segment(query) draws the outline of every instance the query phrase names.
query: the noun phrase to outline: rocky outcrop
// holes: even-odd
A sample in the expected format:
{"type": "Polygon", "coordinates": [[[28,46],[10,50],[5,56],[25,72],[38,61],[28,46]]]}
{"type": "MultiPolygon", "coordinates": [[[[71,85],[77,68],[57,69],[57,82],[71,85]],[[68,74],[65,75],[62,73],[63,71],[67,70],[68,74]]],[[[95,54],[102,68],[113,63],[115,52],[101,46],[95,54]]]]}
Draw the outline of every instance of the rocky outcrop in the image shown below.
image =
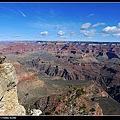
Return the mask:
{"type": "Polygon", "coordinates": [[[33,109],[31,112],[31,116],[40,116],[41,113],[42,115],[42,111],[37,109],[33,109]]]}
{"type": "Polygon", "coordinates": [[[114,84],[114,86],[109,88],[108,91],[108,92],[112,98],[113,98],[120,103],[120,84],[119,86],[115,86],[114,84]]]}
{"type": "Polygon", "coordinates": [[[54,111],[54,110],[60,102],[59,99],[58,95],[52,94],[54,95],[48,96],[46,96],[42,97],[34,103],[34,105],[36,109],[40,109],[41,111],[46,112],[54,111]]]}
{"type": "Polygon", "coordinates": [[[11,63],[2,63],[4,64],[0,64],[0,113],[1,117],[3,115],[7,116],[14,115],[14,116],[21,115],[25,115],[26,113],[26,112],[23,106],[19,104],[18,99],[17,93],[17,89],[16,84],[17,86],[18,80],[17,75],[15,69],[11,63]]]}

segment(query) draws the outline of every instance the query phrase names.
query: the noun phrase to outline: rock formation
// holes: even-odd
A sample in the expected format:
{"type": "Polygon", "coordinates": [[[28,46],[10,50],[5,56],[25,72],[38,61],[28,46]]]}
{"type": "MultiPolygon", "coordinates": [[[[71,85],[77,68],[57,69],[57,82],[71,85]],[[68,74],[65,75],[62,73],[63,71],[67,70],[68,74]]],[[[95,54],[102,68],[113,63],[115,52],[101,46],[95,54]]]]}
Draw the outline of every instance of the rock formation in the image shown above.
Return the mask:
{"type": "Polygon", "coordinates": [[[6,56],[0,56],[0,64],[2,64],[6,58],[6,56]]]}
{"type": "Polygon", "coordinates": [[[25,108],[21,105],[18,103],[17,89],[16,84],[17,86],[18,80],[17,75],[15,69],[11,63],[2,63],[4,64],[0,64],[0,115],[3,116],[3,115],[6,116],[12,116],[10,115],[14,116],[12,115],[16,116],[25,115],[26,113],[25,108]]]}

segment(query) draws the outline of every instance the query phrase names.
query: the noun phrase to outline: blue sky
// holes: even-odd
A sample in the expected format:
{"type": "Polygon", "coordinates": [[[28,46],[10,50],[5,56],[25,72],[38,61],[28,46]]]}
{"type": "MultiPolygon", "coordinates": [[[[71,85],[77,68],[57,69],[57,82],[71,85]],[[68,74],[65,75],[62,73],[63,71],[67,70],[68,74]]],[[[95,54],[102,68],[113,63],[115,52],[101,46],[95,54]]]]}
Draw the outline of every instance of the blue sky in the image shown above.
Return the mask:
{"type": "Polygon", "coordinates": [[[17,41],[22,40],[29,40],[58,41],[98,41],[105,42],[107,41],[120,42],[120,3],[118,2],[85,2],[1,2],[0,5],[0,41],[8,41],[13,40],[17,41]]]}

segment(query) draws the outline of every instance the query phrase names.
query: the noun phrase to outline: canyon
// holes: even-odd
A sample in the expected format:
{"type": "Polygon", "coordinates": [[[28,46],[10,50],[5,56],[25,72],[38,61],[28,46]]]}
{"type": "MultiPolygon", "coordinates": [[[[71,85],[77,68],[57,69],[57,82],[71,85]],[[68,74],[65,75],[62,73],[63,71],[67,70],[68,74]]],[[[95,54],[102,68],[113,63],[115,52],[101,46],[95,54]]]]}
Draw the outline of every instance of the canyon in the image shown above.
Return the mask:
{"type": "Polygon", "coordinates": [[[22,42],[1,42],[0,47],[0,54],[6,56],[5,63],[11,63],[15,67],[16,73],[18,77],[17,89],[18,99],[19,103],[25,107],[29,104],[32,108],[42,110],[43,114],[60,115],[67,115],[71,114],[78,115],[82,115],[86,114],[93,115],[120,115],[120,43],[114,42],[108,42],[110,43],[104,42],[79,42],[47,41],[24,41],[22,42]],[[73,91],[70,94],[69,91],[70,91],[69,84],[75,86],[72,88],[76,87],[76,91],[77,90],[83,87],[86,92],[86,94],[74,98],[76,102],[72,110],[70,114],[71,106],[68,101],[73,99],[71,97],[77,94],[77,92],[73,91]],[[96,110],[92,113],[90,112],[92,107],[96,110]],[[82,109],[80,109],[84,104],[85,111],[82,109]],[[61,101],[60,96],[62,96],[62,100],[61,101]],[[112,105],[116,110],[114,111],[112,105]],[[111,104],[111,106],[108,105],[111,104]]]}

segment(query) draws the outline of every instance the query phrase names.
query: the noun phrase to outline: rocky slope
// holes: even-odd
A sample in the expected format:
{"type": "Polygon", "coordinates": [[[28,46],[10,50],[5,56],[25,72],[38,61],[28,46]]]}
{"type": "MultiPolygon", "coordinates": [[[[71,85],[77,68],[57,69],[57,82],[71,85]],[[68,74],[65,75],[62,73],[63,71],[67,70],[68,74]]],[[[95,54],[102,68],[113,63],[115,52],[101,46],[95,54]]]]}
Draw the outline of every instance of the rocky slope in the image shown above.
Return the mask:
{"type": "Polygon", "coordinates": [[[77,116],[90,115],[95,116],[99,115],[103,115],[102,109],[99,104],[98,102],[94,102],[94,96],[97,97],[108,97],[108,94],[104,91],[100,89],[101,88],[96,85],[97,84],[93,84],[93,85],[86,88],[87,87],[80,87],[80,88],[75,86],[71,84],[69,84],[69,89],[67,90],[61,94],[53,94],[49,96],[43,97],[42,97],[34,103],[34,107],[37,109],[40,109],[43,113],[41,114],[50,115],[79,115],[77,116]],[[96,91],[97,89],[97,93],[96,91]]]}
{"type": "Polygon", "coordinates": [[[19,104],[18,100],[17,89],[16,84],[17,86],[18,80],[17,76],[14,66],[10,63],[2,63],[4,64],[0,64],[0,115],[8,116],[13,115],[11,116],[24,115],[26,114],[25,108],[21,105],[19,104]]]}

